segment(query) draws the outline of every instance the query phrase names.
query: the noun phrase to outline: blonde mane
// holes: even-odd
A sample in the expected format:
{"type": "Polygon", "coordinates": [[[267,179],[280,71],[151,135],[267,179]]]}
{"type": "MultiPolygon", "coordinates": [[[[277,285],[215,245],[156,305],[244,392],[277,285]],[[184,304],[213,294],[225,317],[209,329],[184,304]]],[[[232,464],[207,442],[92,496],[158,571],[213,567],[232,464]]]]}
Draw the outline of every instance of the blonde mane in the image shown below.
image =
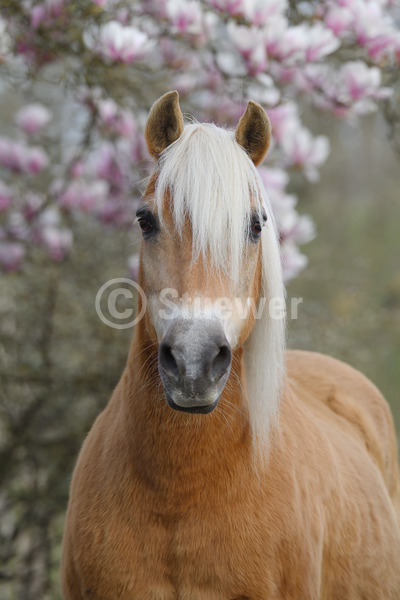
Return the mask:
{"type": "Polygon", "coordinates": [[[200,255],[210,257],[215,267],[230,276],[234,285],[240,275],[240,270],[247,243],[246,233],[251,212],[265,210],[268,217],[267,224],[262,233],[262,286],[261,296],[265,299],[265,306],[260,319],[256,321],[253,329],[245,345],[245,364],[251,426],[254,441],[261,444],[268,439],[268,433],[278,414],[280,392],[284,373],[285,318],[274,319],[270,317],[268,308],[271,298],[284,298],[284,294],[279,243],[274,217],[260,177],[253,163],[244,150],[236,141],[232,131],[221,129],[212,124],[196,124],[186,124],[181,136],[162,152],[159,162],[155,198],[161,219],[165,195],[168,191],[173,199],[173,217],[177,231],[182,235],[186,217],[190,218],[193,234],[193,260],[197,259],[200,255]]]}

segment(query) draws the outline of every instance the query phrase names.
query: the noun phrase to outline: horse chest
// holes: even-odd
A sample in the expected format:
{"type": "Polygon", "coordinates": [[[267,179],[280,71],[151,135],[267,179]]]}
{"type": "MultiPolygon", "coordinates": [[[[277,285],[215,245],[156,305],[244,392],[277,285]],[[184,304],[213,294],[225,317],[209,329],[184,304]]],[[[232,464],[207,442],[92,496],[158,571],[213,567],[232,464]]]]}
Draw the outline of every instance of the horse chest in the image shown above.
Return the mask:
{"type": "MultiPolygon", "coordinates": [[[[260,523],[255,522],[254,515],[245,515],[241,510],[229,512],[221,509],[207,515],[201,510],[191,509],[177,520],[156,512],[148,513],[147,522],[134,525],[123,559],[114,564],[112,578],[106,572],[102,572],[100,589],[106,591],[104,597],[125,600],[250,600],[280,599],[301,597],[303,591],[296,583],[296,561],[292,560],[291,573],[284,572],[280,548],[267,539],[268,522],[263,522],[264,532],[260,531],[260,523]]],[[[115,528],[113,533],[116,545],[122,537],[127,540],[127,532],[115,528]]],[[[303,582],[306,578],[304,564],[299,570],[303,582]]],[[[106,564],[112,564],[112,555],[106,564]]]]}

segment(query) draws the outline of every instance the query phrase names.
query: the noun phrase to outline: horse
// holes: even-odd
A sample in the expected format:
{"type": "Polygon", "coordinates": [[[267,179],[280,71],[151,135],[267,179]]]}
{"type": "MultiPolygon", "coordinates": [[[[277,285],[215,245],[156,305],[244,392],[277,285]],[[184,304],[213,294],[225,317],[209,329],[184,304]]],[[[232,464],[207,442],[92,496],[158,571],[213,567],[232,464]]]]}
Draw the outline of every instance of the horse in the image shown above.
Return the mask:
{"type": "Polygon", "coordinates": [[[146,297],[138,299],[138,314],[146,301],[144,315],[136,327],[126,367],[107,407],[97,418],[82,447],[72,479],[62,550],[62,587],[64,600],[392,600],[400,598],[400,483],[395,432],[390,411],[380,392],[365,376],[344,363],[317,353],[285,350],[285,310],[275,310],[285,299],[278,237],[273,215],[256,167],[264,158],[271,139],[270,123],[263,108],[250,100],[234,132],[211,124],[184,123],[177,91],[165,94],[152,106],[145,128],[146,145],[156,162],[137,214],[142,233],[138,281],[146,297]]]}

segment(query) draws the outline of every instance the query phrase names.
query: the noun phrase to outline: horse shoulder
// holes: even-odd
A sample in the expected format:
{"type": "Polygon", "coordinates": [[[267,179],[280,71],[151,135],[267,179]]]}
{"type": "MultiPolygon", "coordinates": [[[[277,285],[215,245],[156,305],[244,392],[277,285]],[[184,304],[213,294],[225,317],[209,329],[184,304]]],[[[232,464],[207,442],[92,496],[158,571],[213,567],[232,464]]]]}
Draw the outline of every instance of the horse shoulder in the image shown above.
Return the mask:
{"type": "MultiPolygon", "coordinates": [[[[120,529],[121,496],[126,485],[124,473],[128,470],[127,455],[124,451],[123,431],[119,417],[118,394],[114,393],[113,397],[105,409],[97,418],[85,440],[81,449],[71,482],[70,497],[66,519],[63,544],[63,556],[61,570],[63,591],[67,600],[79,600],[83,598],[101,597],[96,584],[87,586],[82,583],[86,581],[107,580],[118,588],[121,583],[112,572],[114,567],[108,560],[99,561],[99,556],[108,557],[117,535],[122,548],[124,538],[120,529]],[[103,574],[101,579],[96,573],[100,567],[103,574]],[[103,576],[108,571],[107,577],[103,576]]],[[[119,561],[124,564],[125,556],[118,551],[118,555],[124,557],[119,561]]]]}
{"type": "Polygon", "coordinates": [[[363,442],[370,455],[381,471],[391,497],[397,508],[400,519],[400,484],[397,453],[397,441],[392,416],[388,404],[374,384],[361,373],[347,364],[328,356],[317,353],[302,351],[288,351],[287,356],[287,372],[292,388],[314,413],[336,422],[363,442]]]}
{"type": "Polygon", "coordinates": [[[342,362],[316,353],[293,351],[287,355],[287,382],[281,414],[281,429],[298,442],[292,457],[297,463],[297,472],[305,496],[310,493],[319,495],[316,505],[322,512],[325,525],[323,562],[324,586],[321,598],[351,597],[357,588],[365,590],[368,598],[397,598],[400,585],[400,572],[397,559],[400,554],[400,486],[395,432],[389,408],[378,390],[365,376],[342,362]],[[371,565],[363,572],[358,571],[357,565],[371,565]],[[377,555],[381,555],[381,562],[374,559],[377,555]],[[318,482],[311,490],[311,485],[314,481],[318,482]]]}

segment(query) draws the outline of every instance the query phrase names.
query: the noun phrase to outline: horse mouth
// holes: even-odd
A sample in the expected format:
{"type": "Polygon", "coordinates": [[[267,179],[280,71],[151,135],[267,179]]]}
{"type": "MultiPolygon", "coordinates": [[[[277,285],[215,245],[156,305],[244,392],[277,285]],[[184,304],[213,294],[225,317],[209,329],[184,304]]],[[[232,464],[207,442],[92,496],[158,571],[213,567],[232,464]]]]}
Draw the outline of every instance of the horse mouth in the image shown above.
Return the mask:
{"type": "Polygon", "coordinates": [[[174,410],[191,414],[207,414],[213,411],[216,407],[219,401],[219,396],[214,402],[207,404],[202,404],[187,406],[183,406],[179,405],[173,400],[169,394],[165,393],[166,401],[167,399],[168,406],[174,410]]]}

